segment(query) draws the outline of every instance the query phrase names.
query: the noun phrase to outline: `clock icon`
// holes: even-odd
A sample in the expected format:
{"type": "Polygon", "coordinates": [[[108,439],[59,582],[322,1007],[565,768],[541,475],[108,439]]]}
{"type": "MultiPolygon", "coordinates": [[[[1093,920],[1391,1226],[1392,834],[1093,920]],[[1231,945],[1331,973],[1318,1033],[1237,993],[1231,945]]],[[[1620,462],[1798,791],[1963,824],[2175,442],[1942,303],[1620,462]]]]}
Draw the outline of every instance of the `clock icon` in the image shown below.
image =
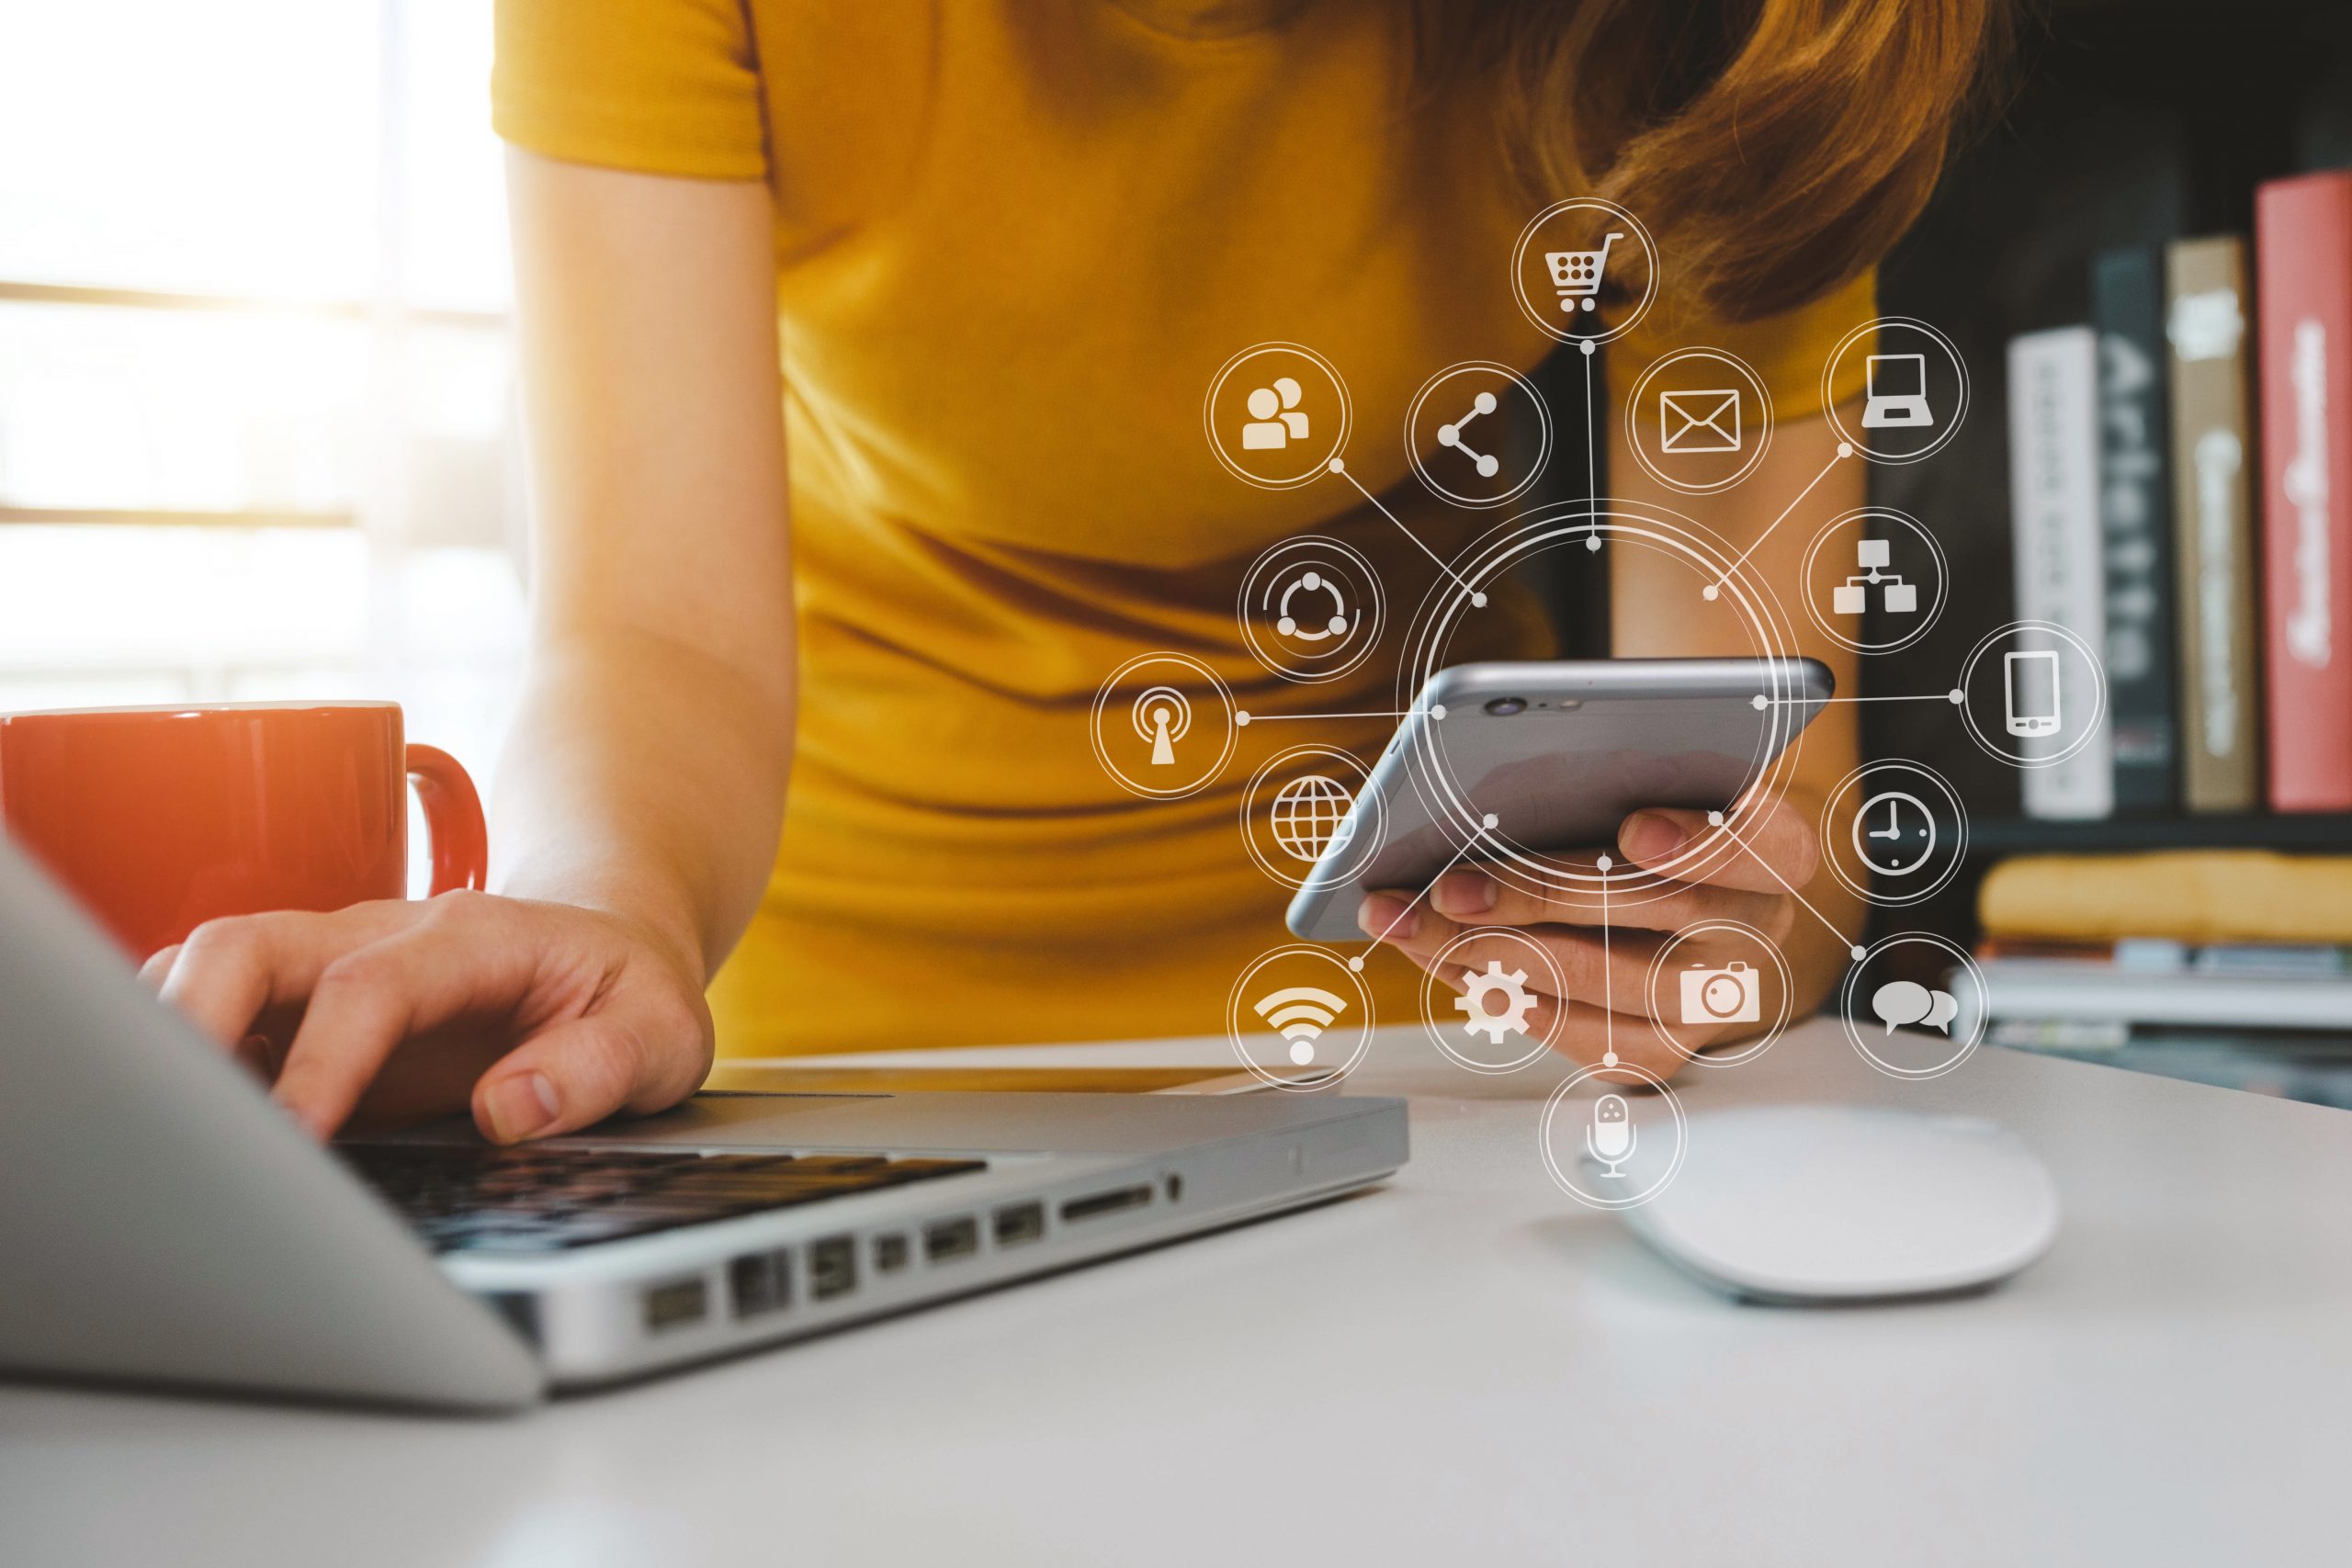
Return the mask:
{"type": "Polygon", "coordinates": [[[1928,807],[1917,795],[1898,791],[1884,791],[1867,797],[1853,821],[1852,840],[1857,854],[1872,870],[1885,876],[1904,876],[1918,870],[1933,853],[1939,839],[1936,822],[1928,807]]]}

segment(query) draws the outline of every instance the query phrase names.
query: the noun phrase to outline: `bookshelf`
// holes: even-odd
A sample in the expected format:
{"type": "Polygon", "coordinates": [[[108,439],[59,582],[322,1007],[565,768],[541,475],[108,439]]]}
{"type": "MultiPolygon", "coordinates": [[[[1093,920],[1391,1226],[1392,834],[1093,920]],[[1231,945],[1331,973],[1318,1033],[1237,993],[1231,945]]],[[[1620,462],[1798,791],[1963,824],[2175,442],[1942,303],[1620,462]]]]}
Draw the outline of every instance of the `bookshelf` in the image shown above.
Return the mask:
{"type": "MultiPolygon", "coordinates": [[[[1977,637],[2014,617],[2004,359],[2007,341],[2019,334],[2091,319],[2090,263],[2101,251],[2211,232],[2252,232],[2253,190],[2262,180],[2300,170],[2352,165],[2352,6],[2334,0],[2055,0],[2027,13],[2015,95],[1995,124],[1955,158],[1928,211],[1881,271],[1881,310],[1931,321],[1951,336],[1971,367],[1973,394],[1967,423],[1933,460],[1871,471],[1873,503],[1897,508],[1934,527],[1951,565],[1951,600],[1934,631],[1903,651],[1866,660],[1864,691],[1904,693],[1945,688],[1977,637]]],[[[2352,853],[2352,815],[2172,815],[2064,822],[2024,818],[2017,773],[1982,752],[1933,704],[1879,703],[1864,711],[1866,754],[1917,760],[1940,771],[1970,805],[1969,872],[1930,907],[1882,912],[1883,928],[1929,929],[1965,943],[1975,941],[1973,886],[1999,857],[2024,852],[2119,852],[2186,847],[2352,853]]]]}

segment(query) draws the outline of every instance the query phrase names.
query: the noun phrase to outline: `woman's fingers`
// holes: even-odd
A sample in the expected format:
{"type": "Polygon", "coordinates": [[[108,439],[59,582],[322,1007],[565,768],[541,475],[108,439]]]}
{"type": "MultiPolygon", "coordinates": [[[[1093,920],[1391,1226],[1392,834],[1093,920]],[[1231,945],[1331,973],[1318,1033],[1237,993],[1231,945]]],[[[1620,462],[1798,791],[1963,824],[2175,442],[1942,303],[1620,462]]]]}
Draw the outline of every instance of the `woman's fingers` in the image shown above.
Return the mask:
{"type": "Polygon", "coordinates": [[[1707,812],[1652,807],[1630,815],[1621,826],[1618,846],[1634,864],[1684,882],[1721,888],[1782,896],[1810,881],[1818,864],[1819,845],[1815,825],[1783,796],[1770,795],[1735,816],[1728,829],[1710,826],[1707,812]],[[1687,849],[1713,839],[1713,843],[1685,863],[1677,863],[1687,849]]]}
{"type": "MultiPolygon", "coordinates": [[[[1552,924],[1598,929],[1602,923],[1602,905],[1597,888],[1531,891],[1475,868],[1460,867],[1447,873],[1432,885],[1421,906],[1405,919],[1408,928],[1426,911],[1469,925],[1523,926],[1552,924]]],[[[1676,930],[1703,920],[1730,919],[1765,930],[1778,941],[1790,919],[1787,896],[1644,877],[1642,886],[1629,886],[1608,901],[1608,922],[1615,927],[1654,931],[1676,930]]],[[[1392,918],[1408,895],[1374,895],[1395,899],[1386,911],[1392,918]]],[[[1366,913],[1366,931],[1377,931],[1366,913]]]]}
{"type": "Polygon", "coordinates": [[[665,1008],[645,996],[622,1006],[551,1026],[510,1053],[476,1085],[471,1102],[474,1120],[484,1135],[501,1144],[573,1132],[621,1111],[651,1111],[689,1095],[707,1073],[711,1056],[708,1032],[684,1008],[665,1008]]]}
{"type": "Polygon", "coordinates": [[[1649,963],[1657,949],[1656,939],[1637,933],[1621,933],[1605,944],[1599,933],[1564,927],[1483,932],[1432,913],[1414,921],[1410,937],[1391,936],[1390,942],[1424,971],[1431,968],[1439,953],[1456,939],[1474,932],[1447,956],[1440,976],[1461,990],[1464,971],[1484,972],[1490,962],[1500,962],[1506,973],[1525,970],[1529,987],[1546,994],[1561,991],[1576,1001],[1598,1004],[1608,998],[1620,1008],[1638,1009],[1649,963]],[[1526,950],[1531,942],[1550,957],[1560,972],[1558,979],[1526,950]]]}
{"type": "Polygon", "coordinates": [[[340,1127],[383,1066],[402,1042],[469,1016],[486,1016],[512,1008],[528,989],[529,952],[489,942],[448,904],[387,936],[343,953],[317,971],[302,1019],[274,1086],[274,1098],[322,1138],[340,1127]]]}
{"type": "Polygon", "coordinates": [[[266,1010],[300,1004],[331,964],[395,928],[412,907],[399,901],[359,905],[334,913],[277,912],[209,921],[197,928],[182,944],[158,952],[142,967],[141,977],[159,987],[162,998],[176,1008],[208,1035],[232,1051],[243,1048],[266,1010]]]}

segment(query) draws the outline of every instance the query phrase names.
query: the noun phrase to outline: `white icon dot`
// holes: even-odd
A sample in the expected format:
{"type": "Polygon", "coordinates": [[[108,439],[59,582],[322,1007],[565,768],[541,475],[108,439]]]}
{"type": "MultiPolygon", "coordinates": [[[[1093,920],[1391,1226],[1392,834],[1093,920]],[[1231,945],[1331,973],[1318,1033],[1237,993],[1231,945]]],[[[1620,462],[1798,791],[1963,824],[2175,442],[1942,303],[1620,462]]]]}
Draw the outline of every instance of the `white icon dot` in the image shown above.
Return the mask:
{"type": "Polygon", "coordinates": [[[1858,944],[1849,948],[1849,955],[1852,960],[1859,962],[1862,960],[1867,956],[1866,950],[1858,944]]]}
{"type": "Polygon", "coordinates": [[[1708,822],[1711,827],[1721,828],[1724,824],[1724,818],[1722,811],[1709,811],[1708,816],[1708,822]]]}
{"type": "Polygon", "coordinates": [[[1588,339],[1580,343],[1580,351],[1589,357],[1596,352],[1597,345],[1594,341],[1588,339]]]}
{"type": "Polygon", "coordinates": [[[1498,817],[1489,812],[1482,817],[1482,824],[1485,829],[1491,829],[1498,826],[1498,817]]]}
{"type": "Polygon", "coordinates": [[[1708,584],[1702,590],[1702,598],[1707,601],[1712,602],[1717,599],[1719,595],[1719,587],[1714,584],[1708,584]]]}
{"type": "Polygon", "coordinates": [[[1851,457],[1854,449],[1849,442],[1841,441],[1838,445],[1837,450],[1838,457],[1841,458],[1851,457]]]}
{"type": "Polygon", "coordinates": [[[1452,447],[1457,444],[1459,436],[1457,427],[1450,423],[1440,426],[1436,435],[1439,443],[1442,446],[1452,447]]]}
{"type": "Polygon", "coordinates": [[[1604,853],[1598,857],[1596,863],[1599,869],[1605,874],[1611,870],[1615,863],[1611,855],[1604,853]]]}
{"type": "Polygon", "coordinates": [[[1585,544],[1589,551],[1597,553],[1601,547],[1601,542],[1596,530],[1589,532],[1586,537],[1585,544]]]}
{"type": "Polygon", "coordinates": [[[1618,1065],[1619,1058],[1616,1053],[1612,1049],[1604,1052],[1601,1064],[1605,1066],[1614,1066],[1618,1065]]]}
{"type": "Polygon", "coordinates": [[[1294,1064],[1304,1066],[1311,1064],[1314,1055],[1314,1046],[1309,1043],[1303,1041],[1293,1043],[1288,1054],[1294,1064]]]}
{"type": "Polygon", "coordinates": [[[1363,967],[1363,958],[1360,955],[1350,956],[1347,962],[1347,965],[1351,971],[1361,973],[1363,967]]]}
{"type": "Polygon", "coordinates": [[[1328,463],[1328,470],[1334,474],[1345,473],[1344,464],[1341,458],[1335,457],[1328,463]]]}
{"type": "Polygon", "coordinates": [[[1764,694],[1758,694],[1751,700],[1751,705],[1754,709],[1760,712],[1766,709],[1769,705],[1769,699],[1764,694]]]}
{"type": "Polygon", "coordinates": [[[1498,405],[1494,394],[1488,391],[1479,391],[1474,399],[1474,408],[1479,415],[1492,414],[1498,405]]]}
{"type": "Polygon", "coordinates": [[[1487,602],[1487,596],[1482,592],[1475,592],[1471,597],[1471,602],[1474,607],[1484,608],[1487,602]]]}
{"type": "Polygon", "coordinates": [[[1948,694],[1949,701],[1955,705],[1962,705],[1965,701],[1965,691],[1960,688],[1954,688],[1948,694]]]}
{"type": "Polygon", "coordinates": [[[1442,705],[1435,705],[1430,711],[1430,716],[1437,720],[1443,720],[1447,716],[1447,708],[1442,705]]]}
{"type": "Polygon", "coordinates": [[[1278,634],[1286,637],[1295,635],[1297,628],[1297,624],[1295,618],[1285,615],[1277,620],[1276,626],[1278,634]]]}
{"type": "Polygon", "coordinates": [[[1245,727],[1251,722],[1251,715],[1246,710],[1237,711],[1235,721],[1238,727],[1245,727]]]}

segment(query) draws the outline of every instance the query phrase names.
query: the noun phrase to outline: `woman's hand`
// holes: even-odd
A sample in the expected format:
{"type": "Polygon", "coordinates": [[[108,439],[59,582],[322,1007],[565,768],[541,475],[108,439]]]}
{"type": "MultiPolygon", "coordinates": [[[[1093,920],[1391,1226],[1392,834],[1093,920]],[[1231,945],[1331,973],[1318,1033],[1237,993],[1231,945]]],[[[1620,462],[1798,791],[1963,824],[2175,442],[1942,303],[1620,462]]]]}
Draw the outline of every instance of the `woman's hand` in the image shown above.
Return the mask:
{"type": "MultiPolygon", "coordinates": [[[[1598,1063],[1607,1050],[1665,1077],[1679,1068],[1695,1050],[1756,1033],[1781,1015],[1780,976],[1773,966],[1734,933],[1705,933],[1679,946],[1675,967],[1743,961],[1758,970],[1761,1023],[1711,1026],[1681,1022],[1673,976],[1663,976],[1655,998],[1647,986],[1652,960],[1677,931],[1705,921],[1736,921],[1761,932],[1788,957],[1797,1011],[1823,996],[1847,957],[1845,942],[1805,913],[1790,889],[1804,887],[1818,867],[1819,846],[1810,813],[1782,795],[1757,807],[1740,847],[1712,858],[1692,880],[1659,882],[1648,876],[1610,901],[1608,942],[1604,944],[1597,894],[1578,892],[1538,896],[1470,865],[1447,872],[1418,904],[1409,893],[1376,892],[1365,898],[1358,920],[1368,935],[1382,936],[1422,969],[1430,971],[1440,950],[1468,929],[1517,928],[1551,955],[1565,987],[1510,937],[1475,938],[1449,956],[1437,976],[1457,992],[1466,992],[1464,975],[1500,959],[1506,971],[1525,970],[1527,988],[1538,994],[1528,1032],[1581,1064],[1598,1063]],[[1674,1049],[1652,1025],[1655,1015],[1682,1049],[1674,1049]]],[[[1667,866],[1690,839],[1713,832],[1704,812],[1659,807],[1634,812],[1620,827],[1618,872],[1667,866]]]]}
{"type": "Polygon", "coordinates": [[[274,1097],[322,1139],[358,1112],[369,1120],[414,1118],[468,1105],[481,1134],[501,1144],[572,1131],[620,1111],[653,1112],[685,1098],[703,1081],[713,1055],[700,953],[643,923],[581,907],[459,892],[424,901],[371,901],[332,913],[283,912],[213,920],[149,960],[142,974],[201,1028],[272,1083],[274,1097]]]}

